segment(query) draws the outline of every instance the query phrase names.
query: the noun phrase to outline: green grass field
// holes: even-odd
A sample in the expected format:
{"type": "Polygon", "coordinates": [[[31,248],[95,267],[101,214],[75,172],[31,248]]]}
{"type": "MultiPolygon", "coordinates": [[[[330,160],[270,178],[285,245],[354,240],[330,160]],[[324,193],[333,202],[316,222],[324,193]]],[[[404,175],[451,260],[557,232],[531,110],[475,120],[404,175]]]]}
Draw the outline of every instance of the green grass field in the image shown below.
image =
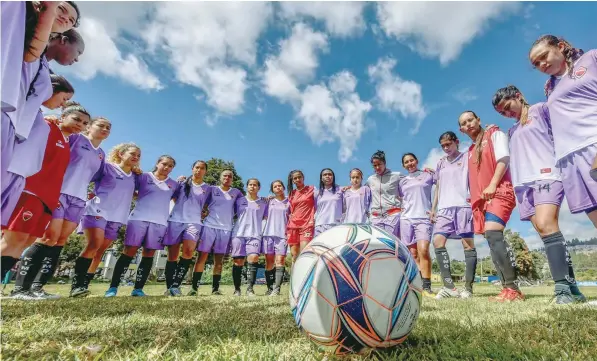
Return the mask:
{"type": "MultiPolygon", "coordinates": [[[[171,298],[162,296],[164,285],[146,286],[148,298],[128,298],[132,287],[121,287],[119,297],[107,300],[102,297],[108,284],[92,284],[92,296],[87,298],[29,302],[2,299],[2,360],[10,360],[305,360],[334,360],[309,342],[296,328],[288,304],[286,289],[281,297],[233,298],[231,286],[223,286],[226,296],[207,296],[209,286],[203,286],[200,297],[171,298]]],[[[474,300],[438,300],[424,299],[422,312],[414,331],[401,346],[392,350],[348,358],[361,360],[597,360],[597,309],[579,305],[562,307],[551,304],[551,287],[524,288],[528,301],[511,304],[493,304],[486,297],[497,292],[495,286],[477,286],[474,300]]],[[[48,291],[67,296],[69,285],[47,286],[48,291]]],[[[594,300],[597,295],[597,288],[584,288],[585,294],[594,300]]],[[[264,292],[265,286],[257,286],[258,294],[264,292]]]]}

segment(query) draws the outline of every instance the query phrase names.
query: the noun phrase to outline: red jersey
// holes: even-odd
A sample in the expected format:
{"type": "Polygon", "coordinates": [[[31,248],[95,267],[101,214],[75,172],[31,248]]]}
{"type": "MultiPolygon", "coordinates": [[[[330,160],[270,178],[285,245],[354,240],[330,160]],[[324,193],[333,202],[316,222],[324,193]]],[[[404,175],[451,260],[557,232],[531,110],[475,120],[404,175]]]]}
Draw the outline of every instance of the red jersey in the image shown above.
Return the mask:
{"type": "Polygon", "coordinates": [[[65,137],[60,129],[56,124],[46,121],[50,128],[41,169],[38,173],[26,178],[24,191],[36,195],[50,210],[54,210],[58,205],[59,198],[64,176],[70,160],[70,146],[68,142],[68,137],[65,137]]]}
{"type": "Polygon", "coordinates": [[[289,196],[290,214],[287,228],[302,228],[312,226],[314,225],[315,204],[314,193],[314,186],[305,186],[302,190],[294,189],[289,196]]]}
{"type": "MultiPolygon", "coordinates": [[[[474,143],[469,149],[469,156],[468,160],[469,174],[469,182],[471,202],[471,206],[475,208],[478,202],[483,201],[481,195],[483,191],[490,183],[495,173],[497,162],[495,158],[494,147],[492,140],[492,134],[500,129],[496,126],[491,124],[486,130],[481,142],[482,153],[481,156],[481,166],[477,167],[477,156],[474,143]]],[[[512,189],[511,176],[508,168],[497,187],[496,195],[511,193],[512,189]]]]}

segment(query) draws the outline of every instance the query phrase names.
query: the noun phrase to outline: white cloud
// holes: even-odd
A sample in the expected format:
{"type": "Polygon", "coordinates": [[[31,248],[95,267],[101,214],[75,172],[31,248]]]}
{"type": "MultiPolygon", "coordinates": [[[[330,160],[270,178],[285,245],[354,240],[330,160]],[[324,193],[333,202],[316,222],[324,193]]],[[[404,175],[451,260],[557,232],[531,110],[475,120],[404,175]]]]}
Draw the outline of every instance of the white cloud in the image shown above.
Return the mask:
{"type": "Polygon", "coordinates": [[[82,36],[85,42],[85,51],[77,63],[68,67],[60,67],[61,71],[72,73],[84,80],[90,80],[100,73],[109,76],[118,78],[141,89],[148,90],[159,90],[164,87],[156,75],[151,72],[146,63],[139,56],[132,54],[124,55],[119,49],[114,41],[109,35],[114,29],[108,30],[102,22],[92,17],[86,17],[78,29],[82,36]]]}
{"type": "Polygon", "coordinates": [[[383,2],[377,4],[377,18],[385,34],[407,45],[413,50],[425,56],[439,58],[441,64],[445,65],[458,57],[464,46],[483,33],[492,21],[503,20],[520,8],[519,4],[510,2],[383,2]]]}
{"type": "Polygon", "coordinates": [[[455,91],[452,96],[454,96],[452,97],[463,105],[467,104],[467,103],[475,100],[479,97],[474,93],[474,89],[469,87],[467,87],[455,91]]]}
{"type": "Polygon", "coordinates": [[[283,18],[290,19],[299,19],[303,17],[312,18],[325,23],[326,30],[332,35],[342,37],[347,37],[361,34],[366,28],[366,24],[363,15],[363,10],[367,4],[362,2],[280,2],[281,10],[280,14],[283,18]]]}
{"type": "Polygon", "coordinates": [[[289,101],[295,103],[299,101],[301,96],[299,86],[307,83],[313,80],[317,68],[319,64],[318,57],[318,51],[327,51],[328,43],[328,39],[326,35],[322,33],[314,31],[304,23],[298,23],[293,27],[292,32],[289,38],[280,41],[280,53],[276,56],[269,56],[265,62],[265,69],[263,75],[263,79],[264,91],[269,95],[277,98],[284,102],[289,101]]]}
{"type": "Polygon", "coordinates": [[[374,65],[368,66],[368,73],[371,81],[375,84],[376,90],[376,99],[380,105],[380,109],[387,112],[398,111],[404,118],[414,118],[415,124],[411,130],[411,134],[416,134],[421,124],[427,113],[423,103],[421,85],[413,81],[405,80],[401,79],[397,74],[393,74],[392,71],[396,64],[396,60],[392,58],[387,57],[381,59],[374,65]]]}
{"type": "Polygon", "coordinates": [[[267,26],[272,10],[271,5],[267,3],[249,2],[237,3],[231,2],[162,2],[157,5],[153,16],[142,35],[151,50],[165,53],[178,81],[201,89],[205,93],[207,103],[219,112],[232,115],[242,113],[245,101],[245,92],[249,86],[247,70],[255,65],[258,39],[267,26]]]}
{"type": "Polygon", "coordinates": [[[339,160],[344,163],[350,159],[365,128],[366,114],[371,110],[371,103],[363,102],[356,91],[357,80],[351,72],[342,71],[333,75],[327,85],[322,83],[308,86],[302,94],[301,99],[301,105],[297,115],[298,125],[305,130],[313,142],[319,145],[325,142],[332,142],[336,140],[340,142],[340,148],[338,154],[339,160]]]}

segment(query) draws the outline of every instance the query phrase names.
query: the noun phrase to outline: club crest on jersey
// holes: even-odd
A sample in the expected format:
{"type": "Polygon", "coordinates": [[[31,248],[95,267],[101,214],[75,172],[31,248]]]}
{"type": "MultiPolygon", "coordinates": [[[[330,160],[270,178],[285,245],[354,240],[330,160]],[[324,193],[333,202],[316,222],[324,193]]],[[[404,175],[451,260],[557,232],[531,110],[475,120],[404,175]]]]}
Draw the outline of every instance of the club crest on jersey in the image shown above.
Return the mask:
{"type": "Polygon", "coordinates": [[[540,170],[540,173],[543,174],[549,173],[553,172],[551,170],[551,168],[544,168],[540,170]]]}
{"type": "Polygon", "coordinates": [[[59,139],[56,143],[56,146],[63,148],[64,148],[64,145],[62,141],[60,140],[59,139]]]}
{"type": "Polygon", "coordinates": [[[99,159],[102,160],[104,159],[104,155],[100,152],[98,155],[99,159]]]}
{"type": "Polygon", "coordinates": [[[98,221],[102,219],[102,217],[98,216],[93,217],[96,219],[94,220],[98,220],[98,221]]]}
{"type": "Polygon", "coordinates": [[[574,70],[573,77],[575,79],[579,79],[583,77],[586,73],[587,72],[587,68],[583,66],[582,66],[577,69],[574,70]]]}
{"type": "Polygon", "coordinates": [[[23,222],[24,221],[28,221],[33,217],[33,213],[30,211],[25,211],[22,215],[23,222]]]}

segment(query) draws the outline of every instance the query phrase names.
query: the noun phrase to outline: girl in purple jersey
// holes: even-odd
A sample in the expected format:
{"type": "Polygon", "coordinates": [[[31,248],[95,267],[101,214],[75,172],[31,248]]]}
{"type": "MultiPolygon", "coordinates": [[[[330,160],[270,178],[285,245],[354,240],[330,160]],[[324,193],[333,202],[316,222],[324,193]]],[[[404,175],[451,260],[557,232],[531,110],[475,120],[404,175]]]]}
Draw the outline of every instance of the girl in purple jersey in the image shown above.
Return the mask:
{"type": "Polygon", "coordinates": [[[135,182],[136,174],[140,174],[139,163],[141,155],[141,149],[133,143],[122,143],[112,148],[107,156],[107,160],[95,180],[93,192],[88,197],[80,225],[80,233],[84,233],[87,243],[84,249],[75,262],[71,291],[71,297],[85,296],[89,293],[88,288],[89,283],[93,278],[105,252],[117,238],[119,231],[127,221],[131,203],[135,189],[135,182]]]}
{"type": "Polygon", "coordinates": [[[272,296],[279,296],[285,271],[285,262],[287,251],[286,228],[288,221],[290,206],[288,200],[285,196],[285,188],[282,180],[276,180],[271,183],[270,191],[275,197],[269,200],[267,221],[264,229],[262,241],[262,251],[265,256],[266,268],[265,275],[268,288],[268,293],[272,296]],[[270,290],[272,284],[275,286],[270,290]]]}
{"type": "Polygon", "coordinates": [[[202,228],[202,213],[211,187],[203,181],[207,168],[207,162],[198,159],[193,165],[192,170],[193,174],[181,183],[178,191],[174,194],[175,202],[168,223],[168,228],[162,244],[168,247],[168,259],[165,270],[167,293],[176,297],[181,296],[180,286],[188,270],[198,243],[202,228]],[[181,244],[183,254],[179,260],[181,244]]]}
{"type": "Polygon", "coordinates": [[[44,291],[43,287],[51,278],[58,263],[60,254],[70,235],[77,227],[82,217],[87,197],[87,189],[91,181],[96,180],[105,162],[105,153],[99,146],[110,134],[111,124],[109,120],[99,117],[92,119],[86,131],[80,134],[71,135],[69,139],[71,156],[69,164],[65,174],[58,207],[53,212],[51,221],[43,238],[37,241],[51,248],[47,253],[42,266],[32,285],[32,291],[36,296],[46,298],[56,298],[44,291]]]}
{"type": "Polygon", "coordinates": [[[371,189],[367,186],[362,186],[363,173],[360,169],[354,168],[349,172],[351,186],[344,188],[343,198],[344,206],[344,214],[342,223],[356,223],[360,224],[369,223],[369,208],[371,204],[371,189]]]}
{"type": "Polygon", "coordinates": [[[240,190],[232,187],[234,173],[230,170],[223,170],[220,176],[220,186],[212,186],[206,202],[208,210],[208,215],[204,219],[202,231],[197,249],[200,253],[197,259],[192,280],[192,288],[188,295],[197,295],[198,289],[207,259],[210,253],[214,253],[214,261],[212,281],[212,295],[223,295],[219,289],[224,256],[229,252],[231,234],[236,207],[236,200],[243,195],[240,190]]]}
{"type": "Polygon", "coordinates": [[[572,213],[585,212],[597,229],[597,183],[594,179],[597,162],[597,105],[597,48],[586,52],[573,48],[569,42],[551,35],[546,35],[539,38],[531,47],[529,58],[535,68],[550,76],[546,84],[547,105],[550,117],[555,149],[556,167],[561,171],[564,190],[568,205],[572,213]]]}
{"type": "Polygon", "coordinates": [[[467,152],[459,152],[459,140],[454,132],[449,131],[440,135],[439,142],[443,150],[447,155],[438,162],[435,174],[436,189],[430,217],[434,224],[433,231],[433,240],[436,257],[444,285],[435,298],[439,299],[455,297],[468,298],[472,297],[473,285],[477,262],[477,253],[475,248],[468,182],[468,165],[467,152]],[[454,236],[461,238],[464,251],[466,267],[465,272],[465,288],[460,293],[456,289],[451,275],[450,258],[445,246],[448,238],[454,236]]]}
{"type": "Polygon", "coordinates": [[[398,192],[402,200],[403,209],[400,221],[400,239],[402,243],[408,247],[418,266],[423,280],[423,295],[427,297],[433,297],[435,296],[431,288],[431,259],[429,249],[429,245],[431,237],[431,222],[429,218],[431,210],[431,193],[432,187],[435,182],[434,177],[432,173],[419,170],[417,157],[412,153],[405,153],[402,158],[403,167],[408,171],[407,175],[400,178],[398,192]]]}
{"type": "Polygon", "coordinates": [[[140,248],[143,247],[142,258],[137,269],[135,284],[131,296],[136,297],[141,297],[145,296],[143,289],[152,267],[155,251],[163,249],[162,243],[167,227],[167,222],[169,214],[169,204],[178,188],[179,184],[168,176],[176,165],[174,158],[168,155],[161,155],[151,172],[144,173],[136,177],[137,200],[134,207],[129,216],[124,243],[124,248],[115,266],[110,287],[105,293],[105,297],[115,297],[122,277],[140,248]]]}
{"type": "Polygon", "coordinates": [[[543,241],[548,262],[555,285],[556,304],[567,304],[586,300],[576,285],[572,264],[566,248],[566,242],[559,228],[558,221],[560,208],[564,195],[564,189],[559,171],[556,166],[553,138],[547,105],[543,102],[530,106],[520,91],[513,85],[497,90],[493,98],[492,103],[496,111],[505,117],[515,119],[517,123],[509,130],[510,168],[521,220],[531,222],[543,241]]]}
{"type": "Polygon", "coordinates": [[[335,174],[330,168],[324,168],[320,173],[320,181],[319,188],[314,192],[315,202],[315,228],[314,235],[315,237],[325,231],[332,228],[342,222],[343,208],[343,192],[342,187],[338,186],[335,181],[335,174]]]}
{"type": "Polygon", "coordinates": [[[232,231],[231,249],[231,253],[234,263],[232,271],[233,280],[235,289],[234,296],[241,296],[241,281],[242,269],[246,261],[248,261],[248,284],[246,292],[247,296],[256,296],[253,287],[255,283],[259,259],[261,252],[263,229],[263,220],[268,216],[268,203],[267,199],[259,197],[260,183],[258,179],[254,178],[249,178],[246,184],[247,188],[247,196],[236,199],[235,210],[237,218],[236,222],[232,231]]]}

